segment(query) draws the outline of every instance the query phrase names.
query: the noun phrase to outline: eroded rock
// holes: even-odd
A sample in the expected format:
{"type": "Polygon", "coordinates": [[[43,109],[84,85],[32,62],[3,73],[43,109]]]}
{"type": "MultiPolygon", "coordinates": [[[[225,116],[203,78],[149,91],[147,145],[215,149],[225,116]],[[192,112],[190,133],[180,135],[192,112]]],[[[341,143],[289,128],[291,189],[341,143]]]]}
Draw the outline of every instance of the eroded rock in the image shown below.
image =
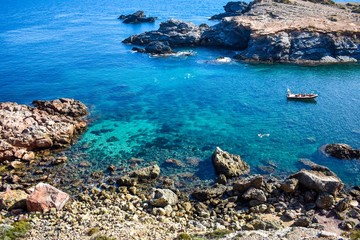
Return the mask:
{"type": "Polygon", "coordinates": [[[215,170],[218,174],[223,174],[227,177],[231,178],[232,177],[240,176],[249,172],[250,170],[249,166],[243,161],[239,155],[234,155],[222,150],[218,147],[217,147],[212,156],[212,159],[215,170]]]}

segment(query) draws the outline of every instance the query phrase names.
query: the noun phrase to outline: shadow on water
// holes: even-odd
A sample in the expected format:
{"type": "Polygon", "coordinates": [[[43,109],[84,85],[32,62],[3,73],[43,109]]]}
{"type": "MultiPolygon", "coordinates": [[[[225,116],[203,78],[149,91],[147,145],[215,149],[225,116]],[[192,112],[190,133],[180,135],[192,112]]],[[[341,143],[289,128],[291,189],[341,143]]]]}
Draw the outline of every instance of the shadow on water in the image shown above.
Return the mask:
{"type": "Polygon", "coordinates": [[[212,180],[216,179],[216,176],[214,167],[213,167],[211,158],[207,158],[205,159],[199,163],[198,167],[198,171],[195,172],[196,176],[197,176],[202,180],[212,180]]]}

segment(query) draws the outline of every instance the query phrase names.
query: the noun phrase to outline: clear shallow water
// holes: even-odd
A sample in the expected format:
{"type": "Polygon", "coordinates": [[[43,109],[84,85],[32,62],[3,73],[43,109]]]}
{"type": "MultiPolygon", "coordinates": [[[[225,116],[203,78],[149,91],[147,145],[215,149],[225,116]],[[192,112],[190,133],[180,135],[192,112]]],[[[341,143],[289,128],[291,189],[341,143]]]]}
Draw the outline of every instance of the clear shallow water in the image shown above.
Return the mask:
{"type": "Polygon", "coordinates": [[[51,99],[61,97],[78,98],[91,108],[92,125],[72,151],[86,152],[85,159],[91,161],[96,168],[105,169],[109,164],[126,165],[131,157],[143,158],[146,162],[153,161],[158,162],[166,174],[194,172],[204,179],[214,178],[210,157],[216,145],[232,153],[240,154],[252,167],[252,172],[262,172],[259,166],[277,165],[275,174],[287,174],[301,167],[297,162],[300,158],[307,158],[331,168],[348,184],[360,184],[359,161],[342,161],[324,157],[318,150],[325,143],[342,142],[360,148],[360,65],[310,67],[287,65],[254,65],[242,63],[218,64],[211,62],[217,57],[225,55],[232,56],[233,52],[196,48],[196,56],[162,58],[132,53],[131,47],[120,43],[126,36],[158,28],[159,23],[171,17],[201,23],[215,24],[206,20],[210,16],[220,12],[227,1],[179,1],[167,3],[157,0],[149,2],[137,1],[78,1],[66,2],[57,0],[32,2],[28,1],[17,2],[4,0],[0,12],[0,81],[0,100],[29,104],[33,99],[51,99]],[[156,24],[124,25],[116,19],[118,15],[133,12],[141,8],[147,15],[160,17],[156,24]],[[315,90],[320,94],[317,103],[288,102],[285,97],[287,87],[300,92],[315,90]],[[186,163],[193,158],[199,159],[200,164],[196,166],[189,164],[184,167],[178,167],[164,163],[167,158],[176,158],[186,163]]]}

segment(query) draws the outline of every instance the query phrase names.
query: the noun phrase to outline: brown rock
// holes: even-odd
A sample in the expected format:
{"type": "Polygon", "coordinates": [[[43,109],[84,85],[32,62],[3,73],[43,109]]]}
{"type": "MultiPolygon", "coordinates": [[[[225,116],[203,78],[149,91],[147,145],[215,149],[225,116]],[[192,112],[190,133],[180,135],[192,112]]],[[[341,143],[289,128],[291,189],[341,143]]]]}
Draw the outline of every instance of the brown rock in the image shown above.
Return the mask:
{"type": "Polygon", "coordinates": [[[234,155],[222,150],[218,147],[217,147],[212,156],[213,166],[214,164],[215,169],[218,174],[223,174],[227,177],[230,177],[228,178],[239,176],[248,173],[250,170],[249,166],[241,159],[239,155],[234,155]]]}
{"type": "Polygon", "coordinates": [[[284,191],[288,193],[294,192],[298,185],[299,180],[294,178],[291,178],[287,179],[281,183],[280,188],[284,191]]]}
{"type": "Polygon", "coordinates": [[[233,189],[236,191],[242,192],[245,191],[251,187],[255,188],[259,188],[262,186],[263,182],[263,176],[259,175],[255,175],[253,176],[235,181],[233,185],[233,189]]]}
{"type": "Polygon", "coordinates": [[[157,165],[152,165],[154,166],[147,167],[133,171],[128,175],[131,177],[137,178],[139,181],[143,181],[155,179],[159,177],[160,173],[160,167],[157,165]]]}
{"type": "Polygon", "coordinates": [[[1,192],[0,195],[0,209],[4,209],[8,210],[15,209],[26,209],[26,200],[28,196],[28,195],[25,191],[21,190],[10,190],[10,188],[7,188],[5,192],[1,192]]]}
{"type": "Polygon", "coordinates": [[[69,195],[62,191],[48,184],[44,183],[40,183],[35,186],[35,187],[33,191],[28,197],[26,201],[26,206],[27,204],[28,211],[36,211],[45,212],[50,210],[50,208],[55,208],[58,210],[62,209],[63,207],[69,199],[69,195]]]}

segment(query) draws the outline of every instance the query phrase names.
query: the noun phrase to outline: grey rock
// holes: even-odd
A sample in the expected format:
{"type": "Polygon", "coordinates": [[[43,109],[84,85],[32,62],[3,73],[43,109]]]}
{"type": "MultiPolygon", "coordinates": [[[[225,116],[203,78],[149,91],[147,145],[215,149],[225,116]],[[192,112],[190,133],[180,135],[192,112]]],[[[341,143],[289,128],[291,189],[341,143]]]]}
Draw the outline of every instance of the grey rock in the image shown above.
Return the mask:
{"type": "Polygon", "coordinates": [[[329,144],[325,146],[325,152],[331,156],[336,158],[343,159],[360,159],[360,150],[353,149],[352,147],[346,144],[329,144]]]}
{"type": "Polygon", "coordinates": [[[169,45],[169,43],[167,42],[153,41],[155,42],[150,42],[145,48],[145,52],[154,55],[160,55],[169,54],[173,53],[173,51],[169,45]]]}
{"type": "Polygon", "coordinates": [[[321,209],[329,209],[333,207],[335,203],[335,199],[334,199],[333,195],[332,195],[328,193],[320,193],[316,201],[316,206],[321,209]]]}
{"type": "Polygon", "coordinates": [[[155,21],[157,19],[154,17],[146,17],[146,16],[143,11],[138,11],[132,14],[126,15],[121,15],[117,18],[123,20],[123,23],[132,24],[143,23],[150,22],[150,23],[155,21]]]}
{"type": "Polygon", "coordinates": [[[154,189],[150,200],[151,205],[152,205],[156,207],[164,207],[168,205],[174,205],[178,203],[178,197],[172,190],[168,189],[154,189]]]}
{"type": "Polygon", "coordinates": [[[262,186],[263,182],[263,176],[259,175],[254,175],[250,177],[249,177],[234,181],[233,186],[233,190],[236,191],[241,192],[245,191],[251,187],[254,188],[259,188],[262,186]]]}
{"type": "Polygon", "coordinates": [[[211,17],[210,20],[220,20],[226,17],[229,17],[238,16],[245,12],[248,9],[249,5],[248,3],[240,1],[236,2],[228,2],[224,7],[225,13],[218,14],[211,17]]]}
{"type": "Polygon", "coordinates": [[[303,216],[301,217],[295,221],[293,225],[295,226],[302,227],[308,227],[312,222],[311,218],[310,218],[306,216],[303,216]]]}
{"type": "Polygon", "coordinates": [[[265,194],[262,190],[254,188],[249,188],[242,196],[244,199],[249,200],[256,200],[263,203],[264,201],[265,203],[267,199],[265,194]]]}
{"type": "Polygon", "coordinates": [[[192,196],[200,201],[205,201],[214,198],[219,197],[223,195],[227,189],[227,187],[223,185],[217,185],[216,183],[213,187],[201,189],[195,189],[193,193],[192,192],[192,196]]]}
{"type": "Polygon", "coordinates": [[[291,176],[291,178],[295,178],[299,180],[300,185],[305,188],[314,190],[318,192],[327,192],[334,195],[338,193],[343,187],[343,183],[342,182],[338,177],[334,176],[329,176],[322,172],[310,170],[302,170],[297,173],[291,176]]]}
{"type": "Polygon", "coordinates": [[[136,178],[140,181],[146,181],[155,179],[159,177],[160,173],[160,168],[158,165],[154,165],[152,166],[151,166],[139,169],[134,171],[130,173],[129,174],[130,177],[136,178]]]}
{"type": "Polygon", "coordinates": [[[284,191],[288,193],[296,192],[295,191],[298,185],[299,180],[294,178],[290,178],[288,179],[287,179],[281,183],[280,188],[284,191]]]}
{"type": "Polygon", "coordinates": [[[219,174],[223,174],[227,177],[230,177],[228,178],[239,176],[248,173],[250,170],[249,166],[241,159],[239,155],[234,155],[222,150],[218,147],[217,147],[212,156],[212,161],[215,168],[215,171],[219,174]]]}

